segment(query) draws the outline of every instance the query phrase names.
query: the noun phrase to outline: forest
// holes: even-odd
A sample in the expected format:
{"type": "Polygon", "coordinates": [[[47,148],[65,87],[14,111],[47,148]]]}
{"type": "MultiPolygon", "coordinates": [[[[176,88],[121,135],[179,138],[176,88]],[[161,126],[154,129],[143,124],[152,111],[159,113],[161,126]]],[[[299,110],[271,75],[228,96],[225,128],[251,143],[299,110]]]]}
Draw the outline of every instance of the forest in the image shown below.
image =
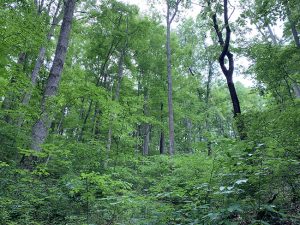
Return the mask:
{"type": "Polygon", "coordinates": [[[241,225],[298,225],[300,221],[300,0],[67,0],[0,0],[0,224],[7,225],[241,225]]]}

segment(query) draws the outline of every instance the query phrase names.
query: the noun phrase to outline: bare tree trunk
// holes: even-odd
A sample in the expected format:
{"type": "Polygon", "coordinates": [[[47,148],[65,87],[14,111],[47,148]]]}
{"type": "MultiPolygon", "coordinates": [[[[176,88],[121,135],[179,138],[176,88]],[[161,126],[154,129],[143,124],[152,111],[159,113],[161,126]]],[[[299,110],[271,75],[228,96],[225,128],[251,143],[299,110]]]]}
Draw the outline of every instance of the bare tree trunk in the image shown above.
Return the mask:
{"type": "Polygon", "coordinates": [[[144,133],[143,148],[143,155],[147,156],[149,153],[149,148],[150,136],[151,126],[149,124],[145,124],[144,127],[144,133]]]}
{"type": "MultiPolygon", "coordinates": [[[[144,139],[143,140],[143,155],[148,155],[149,153],[149,147],[150,135],[151,127],[149,123],[145,123],[143,126],[144,139]]],[[[148,116],[149,113],[148,106],[149,93],[147,88],[145,86],[144,91],[144,107],[143,105],[144,116],[148,116]]]]}
{"type": "Polygon", "coordinates": [[[296,26],[295,22],[292,17],[288,1],[286,1],[285,6],[288,19],[289,23],[290,23],[291,29],[294,39],[295,43],[298,48],[300,48],[300,43],[299,36],[296,26]]]}
{"type": "Polygon", "coordinates": [[[169,125],[169,153],[170,155],[174,155],[175,151],[174,128],[174,118],[173,107],[172,86],[172,74],[171,53],[170,36],[171,30],[170,32],[172,22],[178,11],[179,3],[180,5],[181,0],[177,0],[175,3],[174,13],[171,13],[171,4],[168,0],[167,3],[167,18],[166,16],[167,22],[167,29],[166,44],[167,62],[168,92],[168,105],[169,125]]]}
{"type": "MultiPolygon", "coordinates": [[[[45,88],[42,100],[41,105],[42,112],[40,117],[34,125],[32,129],[32,139],[31,148],[36,151],[41,151],[41,145],[45,142],[51,122],[51,119],[49,118],[47,106],[47,99],[56,95],[59,85],[67,52],[71,27],[75,6],[76,0],[68,0],[66,3],[64,13],[63,20],[58,41],[57,45],[54,59],[45,88]]],[[[31,157],[31,159],[23,160],[24,166],[30,166],[34,158],[31,157]]]]}
{"type": "MultiPolygon", "coordinates": [[[[206,85],[206,94],[205,98],[206,108],[207,109],[206,114],[205,124],[207,132],[210,132],[209,117],[209,103],[211,87],[211,82],[213,74],[213,63],[210,61],[208,61],[208,67],[209,65],[208,77],[206,85]]],[[[207,147],[208,155],[209,157],[212,153],[211,142],[208,137],[207,140],[207,147]]]]}
{"type": "Polygon", "coordinates": [[[194,152],[193,151],[191,144],[192,142],[192,127],[193,125],[190,119],[189,118],[185,118],[184,120],[187,131],[186,130],[187,144],[187,151],[190,153],[194,152]]]}
{"type": "Polygon", "coordinates": [[[93,125],[92,130],[92,134],[95,139],[97,139],[98,136],[100,132],[99,129],[99,120],[98,116],[101,112],[99,106],[99,105],[97,102],[95,105],[94,114],[92,120],[93,125]]]}
{"type": "Polygon", "coordinates": [[[168,21],[167,26],[167,42],[166,46],[167,50],[167,63],[168,83],[168,106],[169,126],[169,153],[170,155],[174,155],[175,149],[174,150],[175,145],[174,136],[174,117],[173,108],[172,89],[172,75],[171,60],[171,56],[170,37],[170,24],[168,21]]]}
{"type": "MultiPolygon", "coordinates": [[[[160,133],[160,137],[159,146],[160,154],[164,154],[165,152],[165,142],[164,131],[162,127],[160,133]]],[[[161,101],[161,108],[160,106],[161,115],[160,119],[161,123],[163,122],[162,117],[163,119],[163,104],[161,101]]]]}
{"type": "Polygon", "coordinates": [[[80,133],[77,140],[80,141],[84,140],[83,139],[84,130],[85,130],[88,119],[89,116],[92,108],[93,101],[92,98],[89,102],[89,104],[87,112],[84,118],[80,133]]]}
{"type": "MultiPolygon", "coordinates": [[[[226,34],[225,39],[224,41],[222,33],[218,25],[216,13],[212,14],[213,25],[218,38],[219,43],[222,48],[223,48],[221,53],[219,57],[219,63],[222,71],[226,78],[227,83],[230,94],[233,107],[234,118],[235,117],[242,113],[241,112],[239,100],[236,91],[233,80],[234,64],[233,55],[230,51],[229,49],[230,45],[230,41],[231,31],[229,24],[228,11],[228,0],[224,0],[224,26],[226,30],[226,34]],[[226,56],[229,62],[228,68],[226,67],[225,62],[225,58],[226,56]]],[[[237,121],[237,127],[240,137],[241,140],[245,139],[246,135],[243,122],[240,118],[237,121]]],[[[210,1],[208,1],[208,5],[210,8],[210,1]]]]}
{"type": "MultiPolygon", "coordinates": [[[[290,24],[292,33],[294,38],[295,43],[298,49],[299,48],[300,50],[300,44],[299,35],[297,30],[296,25],[293,19],[292,18],[291,12],[287,1],[286,4],[286,8],[288,20],[290,24]]],[[[292,81],[292,85],[296,98],[300,98],[300,88],[298,84],[296,82],[292,81]]]]}

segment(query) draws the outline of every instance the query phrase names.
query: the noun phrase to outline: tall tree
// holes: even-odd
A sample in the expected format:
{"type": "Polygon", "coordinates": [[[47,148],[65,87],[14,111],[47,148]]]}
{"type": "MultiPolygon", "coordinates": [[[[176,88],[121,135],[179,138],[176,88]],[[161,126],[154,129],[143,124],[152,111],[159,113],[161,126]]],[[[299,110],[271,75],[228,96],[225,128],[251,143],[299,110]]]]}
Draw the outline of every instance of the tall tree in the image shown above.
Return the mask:
{"type": "MultiPolygon", "coordinates": [[[[39,118],[34,125],[32,129],[32,137],[31,148],[36,151],[42,151],[41,146],[45,141],[47,137],[49,128],[51,123],[51,119],[49,115],[47,104],[47,100],[51,97],[55,96],[57,92],[62,73],[67,51],[69,42],[69,39],[75,6],[76,0],[69,0],[65,2],[64,10],[64,14],[62,23],[55,54],[53,62],[45,88],[41,102],[41,114],[39,118]]],[[[24,158],[23,162],[26,167],[33,158],[24,158]]]]}
{"type": "MultiPolygon", "coordinates": [[[[31,74],[30,81],[31,79],[31,88],[34,88],[37,82],[37,79],[40,71],[42,67],[46,52],[46,46],[44,46],[48,43],[44,43],[43,46],[40,47],[37,59],[31,74]]],[[[50,28],[47,34],[46,41],[49,42],[54,33],[55,29],[61,18],[60,17],[60,10],[62,2],[62,0],[58,0],[60,1],[57,4],[56,9],[52,18],[52,22],[51,23],[50,28]]],[[[25,93],[25,94],[22,100],[22,104],[26,105],[29,103],[31,96],[31,90],[28,91],[30,92],[25,93]]],[[[43,1],[39,4],[38,9],[40,13],[42,7],[43,1]]]]}
{"type": "Polygon", "coordinates": [[[171,25],[178,11],[179,5],[181,1],[182,0],[171,1],[173,0],[167,0],[167,14],[166,19],[167,25],[166,46],[167,62],[167,66],[168,96],[168,106],[169,126],[169,153],[170,155],[174,155],[175,151],[174,130],[174,117],[173,107],[172,86],[172,71],[171,50],[171,45],[170,41],[171,31],[171,25]]]}
{"type": "MultiPolygon", "coordinates": [[[[219,57],[218,61],[222,71],[225,76],[230,94],[231,100],[232,101],[234,117],[238,116],[241,112],[240,104],[236,90],[233,80],[234,64],[234,60],[233,55],[230,51],[230,47],[231,31],[229,23],[228,6],[228,0],[223,0],[223,15],[224,25],[226,33],[225,35],[225,39],[224,41],[222,30],[219,26],[217,19],[217,13],[212,13],[213,26],[218,39],[219,44],[222,48],[222,51],[219,57]],[[226,57],[228,61],[228,67],[227,69],[226,62],[226,57]]],[[[241,139],[245,139],[246,135],[244,132],[244,127],[242,121],[238,121],[237,125],[239,134],[241,139]]],[[[208,1],[208,7],[211,8],[211,1],[208,1]]]]}

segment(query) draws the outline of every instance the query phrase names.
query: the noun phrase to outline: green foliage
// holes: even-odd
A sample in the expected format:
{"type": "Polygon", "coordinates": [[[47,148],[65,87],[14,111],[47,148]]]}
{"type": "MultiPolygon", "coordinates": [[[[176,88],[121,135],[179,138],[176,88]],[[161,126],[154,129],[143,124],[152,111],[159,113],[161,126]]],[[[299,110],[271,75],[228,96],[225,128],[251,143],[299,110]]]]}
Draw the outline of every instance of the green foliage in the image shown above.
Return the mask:
{"type": "MultiPolygon", "coordinates": [[[[35,1],[0,1],[0,203],[0,224],[122,224],[126,225],[199,224],[223,225],[228,224],[284,224],[295,225],[300,223],[299,136],[300,119],[299,100],[294,89],[299,83],[299,50],[289,43],[274,45],[266,41],[252,40],[246,47],[236,43],[235,54],[242,54],[252,60],[249,72],[258,84],[253,89],[235,82],[243,114],[232,119],[230,96],[226,86],[220,76],[216,61],[219,55],[219,46],[211,32],[210,16],[211,10],[223,11],[222,3],[213,0],[211,9],[205,8],[196,20],[186,18],[171,35],[176,154],[170,157],[160,152],[162,146],[167,153],[168,142],[167,91],[167,66],[165,48],[165,27],[153,17],[142,16],[136,7],[117,1],[80,1],[72,27],[72,34],[58,94],[47,102],[51,121],[48,137],[39,152],[31,149],[31,131],[35,121],[43,110],[40,104],[58,33],[46,42],[46,34],[49,29],[53,8],[57,1],[46,1],[42,12],[38,13],[35,1]],[[30,77],[41,46],[47,46],[46,56],[39,74],[36,87],[32,88],[30,77]],[[237,140],[237,126],[242,121],[247,137],[244,141],[237,140]],[[32,90],[29,104],[23,104],[24,94],[32,90]],[[23,161],[27,158],[33,161],[33,168],[27,168],[23,161]],[[142,154],[146,145],[150,148],[148,156],[142,154]]],[[[285,18],[284,1],[244,1],[241,27],[233,27],[232,32],[245,29],[247,18],[261,28],[275,24],[276,19],[285,18]]],[[[293,19],[299,29],[299,15],[296,1],[289,1],[293,19]]],[[[176,1],[169,1],[172,8],[176,1]]],[[[292,35],[286,32],[287,39],[292,35]]]]}

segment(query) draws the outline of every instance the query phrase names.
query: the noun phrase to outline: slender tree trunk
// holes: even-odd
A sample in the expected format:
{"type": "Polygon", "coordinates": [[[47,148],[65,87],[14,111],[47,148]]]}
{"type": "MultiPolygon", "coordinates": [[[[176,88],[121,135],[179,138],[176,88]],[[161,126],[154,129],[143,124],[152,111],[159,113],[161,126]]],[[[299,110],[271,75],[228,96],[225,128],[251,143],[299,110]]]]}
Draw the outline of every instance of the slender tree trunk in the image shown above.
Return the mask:
{"type": "MultiPolygon", "coordinates": [[[[207,132],[210,133],[209,117],[209,103],[211,87],[211,82],[213,74],[213,63],[210,61],[208,61],[209,70],[208,73],[208,77],[206,85],[206,94],[205,98],[206,108],[207,109],[206,114],[205,124],[207,132]]],[[[209,157],[212,153],[211,142],[209,138],[207,138],[207,147],[208,155],[209,157]]]]}
{"type": "Polygon", "coordinates": [[[274,33],[273,32],[273,31],[270,25],[268,23],[267,28],[270,35],[270,37],[273,43],[276,45],[278,44],[277,39],[274,33]]]}
{"type": "Polygon", "coordinates": [[[89,115],[90,115],[92,107],[93,102],[92,98],[89,102],[89,104],[87,112],[84,118],[80,133],[78,137],[78,141],[82,141],[83,139],[84,132],[85,130],[89,115]]]}
{"type": "Polygon", "coordinates": [[[297,98],[300,98],[300,88],[298,84],[294,82],[293,81],[292,85],[295,95],[297,98]]]}
{"type": "MultiPolygon", "coordinates": [[[[228,0],[224,0],[224,26],[226,30],[225,41],[223,38],[223,34],[218,25],[216,13],[212,14],[213,25],[218,38],[219,43],[222,48],[222,51],[219,57],[219,63],[222,71],[226,78],[227,84],[229,90],[233,108],[234,117],[238,116],[241,112],[239,100],[236,91],[233,80],[234,64],[233,54],[231,53],[229,49],[230,45],[231,31],[229,24],[228,9],[228,0]],[[225,59],[227,56],[228,62],[228,69],[225,63],[225,59]]],[[[237,127],[240,137],[241,141],[242,140],[246,138],[246,134],[244,129],[244,125],[243,120],[239,118],[237,121],[237,127]]],[[[208,1],[208,6],[210,7],[211,5],[210,1],[208,1]]]]}
{"type": "Polygon", "coordinates": [[[226,76],[227,84],[230,94],[232,102],[234,115],[235,117],[239,114],[241,113],[239,101],[236,91],[234,83],[232,79],[232,76],[226,76]]]}
{"type": "Polygon", "coordinates": [[[34,125],[32,129],[32,139],[31,148],[36,151],[41,151],[41,145],[45,142],[51,122],[51,120],[48,114],[47,103],[47,99],[56,95],[61,77],[65,60],[68,47],[69,39],[76,0],[68,0],[65,5],[63,20],[58,41],[56,48],[55,56],[45,88],[42,100],[41,105],[42,112],[40,117],[34,125]]]}
{"type": "Polygon", "coordinates": [[[189,118],[185,118],[185,124],[187,131],[186,130],[187,144],[187,151],[190,153],[194,152],[193,151],[191,143],[192,143],[192,127],[193,125],[190,119],[189,118]]]}
{"type": "MultiPolygon", "coordinates": [[[[121,84],[123,76],[124,68],[124,64],[125,50],[125,46],[124,49],[122,49],[120,57],[118,63],[118,77],[117,81],[116,90],[114,97],[112,95],[113,100],[117,102],[119,101],[120,93],[121,84]]],[[[112,136],[112,124],[111,126],[112,120],[114,118],[110,118],[109,125],[108,137],[107,142],[107,151],[109,152],[111,148],[112,136]]],[[[111,116],[113,116],[112,114],[111,116]]]]}
{"type": "Polygon", "coordinates": [[[92,120],[93,125],[92,130],[92,134],[95,139],[96,139],[99,133],[99,125],[98,116],[100,113],[99,105],[97,102],[95,105],[94,114],[92,120]]]}
{"type": "MultiPolygon", "coordinates": [[[[296,46],[300,49],[300,44],[299,35],[297,30],[296,25],[293,19],[292,18],[291,12],[287,1],[286,4],[286,8],[288,20],[290,24],[291,28],[291,29],[296,46]]],[[[296,98],[300,98],[300,88],[298,84],[296,82],[292,81],[292,85],[296,98]]]]}
{"type": "MultiPolygon", "coordinates": [[[[41,68],[43,64],[44,59],[46,52],[46,47],[44,46],[42,46],[39,51],[39,53],[33,70],[31,74],[31,87],[29,91],[25,93],[22,102],[23,105],[27,105],[29,103],[32,93],[32,89],[36,86],[36,82],[41,68]]],[[[49,32],[48,33],[46,39],[46,41],[50,41],[50,40],[54,33],[55,27],[58,23],[60,19],[59,13],[61,5],[61,1],[59,1],[54,15],[52,21],[49,32]]]]}
{"type": "Polygon", "coordinates": [[[145,124],[144,127],[144,133],[143,148],[143,155],[147,156],[149,153],[149,148],[150,136],[151,126],[149,124],[145,124]]]}
{"type": "Polygon", "coordinates": [[[291,29],[294,39],[295,43],[298,48],[300,48],[300,43],[299,36],[296,26],[295,21],[293,20],[289,5],[288,1],[286,1],[285,4],[286,11],[289,23],[290,23],[291,29]]]}
{"type": "MultiPolygon", "coordinates": [[[[159,146],[160,154],[164,154],[165,152],[165,142],[164,131],[162,127],[160,133],[160,137],[159,146]]],[[[163,104],[161,101],[161,108],[160,106],[161,115],[160,120],[162,124],[163,121],[163,104]]]]}
{"type": "Polygon", "coordinates": [[[170,18],[169,6],[168,5],[167,18],[167,37],[166,41],[167,61],[167,70],[168,90],[168,106],[169,126],[169,153],[170,155],[174,155],[175,149],[174,130],[174,117],[173,108],[172,89],[172,74],[171,55],[170,36],[170,29],[171,25],[170,18]]]}
{"type": "Polygon", "coordinates": [[[167,26],[166,45],[167,63],[167,71],[168,91],[168,106],[169,126],[169,153],[170,155],[174,155],[175,151],[175,147],[174,120],[173,105],[172,88],[172,72],[171,51],[171,45],[170,41],[171,29],[171,25],[178,11],[179,3],[180,5],[181,0],[175,0],[174,5],[169,1],[167,0],[167,14],[166,18],[167,26]]]}
{"type": "MultiPolygon", "coordinates": [[[[151,127],[149,123],[145,123],[143,126],[144,139],[143,140],[143,155],[148,155],[149,153],[149,147],[150,135],[151,127]]],[[[149,93],[147,88],[145,86],[144,91],[144,107],[143,105],[144,111],[144,116],[148,116],[149,113],[148,106],[149,93]]]]}

